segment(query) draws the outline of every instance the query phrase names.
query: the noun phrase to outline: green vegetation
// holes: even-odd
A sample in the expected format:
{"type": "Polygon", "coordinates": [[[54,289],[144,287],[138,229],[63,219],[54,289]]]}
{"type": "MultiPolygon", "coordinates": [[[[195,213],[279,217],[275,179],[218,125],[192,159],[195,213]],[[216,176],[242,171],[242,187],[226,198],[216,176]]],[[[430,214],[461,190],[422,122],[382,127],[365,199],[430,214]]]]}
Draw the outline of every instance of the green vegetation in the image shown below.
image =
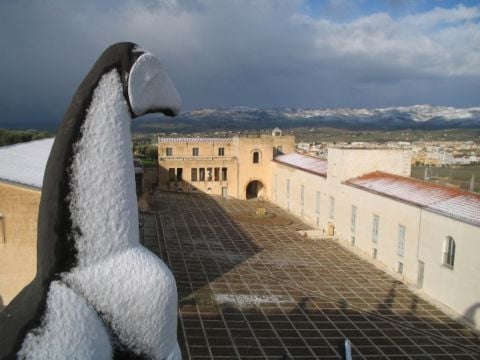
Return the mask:
{"type": "Polygon", "coordinates": [[[150,139],[141,137],[133,139],[133,149],[134,157],[141,160],[144,167],[152,167],[157,166],[158,150],[158,146],[156,145],[150,144],[150,139]]]}
{"type": "Polygon", "coordinates": [[[0,129],[0,146],[10,145],[18,143],[26,142],[40,139],[49,137],[53,136],[49,132],[45,131],[29,130],[14,130],[0,129]]]}
{"type": "Polygon", "coordinates": [[[467,166],[435,167],[426,167],[422,166],[416,167],[412,167],[412,177],[420,179],[425,179],[425,173],[426,171],[429,181],[437,183],[461,188],[469,191],[472,176],[474,176],[474,191],[480,194],[480,165],[469,165],[467,166]]]}

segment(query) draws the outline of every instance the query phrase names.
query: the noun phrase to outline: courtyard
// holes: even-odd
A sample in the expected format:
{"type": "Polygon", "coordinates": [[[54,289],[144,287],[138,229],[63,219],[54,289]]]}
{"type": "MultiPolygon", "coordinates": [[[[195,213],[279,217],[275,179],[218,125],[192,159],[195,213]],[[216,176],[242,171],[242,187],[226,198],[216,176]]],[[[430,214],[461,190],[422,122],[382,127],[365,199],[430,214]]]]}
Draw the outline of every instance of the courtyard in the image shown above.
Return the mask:
{"type": "Polygon", "coordinates": [[[416,295],[403,284],[347,250],[333,240],[311,240],[301,234],[310,228],[271,203],[253,200],[245,201],[195,194],[155,192],[152,211],[140,213],[140,231],[143,244],[166,262],[174,274],[177,282],[179,305],[178,337],[184,358],[193,359],[341,359],[341,345],[346,337],[352,342],[352,359],[480,359],[480,338],[478,333],[468,328],[416,295]],[[257,207],[266,208],[266,216],[256,216],[257,207]]]}

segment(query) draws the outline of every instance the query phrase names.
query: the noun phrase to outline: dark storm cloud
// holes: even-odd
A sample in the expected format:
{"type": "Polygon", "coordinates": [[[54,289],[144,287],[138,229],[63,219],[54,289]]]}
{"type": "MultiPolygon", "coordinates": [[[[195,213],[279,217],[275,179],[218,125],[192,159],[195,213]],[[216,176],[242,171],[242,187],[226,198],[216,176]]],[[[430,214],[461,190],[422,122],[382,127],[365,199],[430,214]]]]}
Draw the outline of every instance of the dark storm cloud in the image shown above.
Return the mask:
{"type": "Polygon", "coordinates": [[[103,49],[111,43],[119,41],[134,41],[156,54],[164,62],[182,97],[184,108],[242,105],[253,106],[334,107],[370,107],[427,103],[461,106],[478,106],[479,98],[476,91],[480,84],[480,68],[479,9],[474,7],[439,9],[394,19],[384,13],[358,17],[352,20],[337,22],[309,14],[303,1],[196,0],[144,1],[75,2],[55,0],[21,1],[0,1],[0,44],[3,50],[1,58],[0,123],[8,121],[59,121],[80,81],[103,49]]]}

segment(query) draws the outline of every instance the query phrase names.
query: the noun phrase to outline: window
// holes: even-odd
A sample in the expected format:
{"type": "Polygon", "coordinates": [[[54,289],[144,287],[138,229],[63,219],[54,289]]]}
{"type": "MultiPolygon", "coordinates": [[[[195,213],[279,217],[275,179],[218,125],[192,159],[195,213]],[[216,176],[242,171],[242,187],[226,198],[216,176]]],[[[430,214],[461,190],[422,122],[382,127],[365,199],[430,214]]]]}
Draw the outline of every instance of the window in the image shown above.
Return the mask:
{"type": "Polygon", "coordinates": [[[214,181],[219,181],[220,179],[220,168],[214,168],[214,181]]]}
{"type": "Polygon", "coordinates": [[[252,158],[253,156],[252,162],[255,163],[259,163],[259,161],[260,155],[258,151],[254,151],[253,154],[252,158]]]}
{"type": "Polygon", "coordinates": [[[329,215],[331,219],[334,219],[334,214],[335,202],[335,198],[332,196],[330,196],[330,204],[329,215]]]}
{"type": "Polygon", "coordinates": [[[191,180],[192,182],[196,182],[197,180],[197,168],[192,168],[191,171],[191,180]]]}
{"type": "Polygon", "coordinates": [[[166,151],[166,156],[173,156],[173,150],[172,148],[168,148],[167,146],[166,151]]]}
{"type": "Polygon", "coordinates": [[[169,168],[169,181],[175,181],[176,177],[175,172],[175,168],[169,168]]]}
{"type": "Polygon", "coordinates": [[[218,156],[224,156],[224,148],[222,147],[220,148],[218,148],[218,156]]]}
{"type": "Polygon", "coordinates": [[[355,245],[355,243],[356,239],[354,235],[352,235],[351,238],[351,246],[354,247],[355,245]]]}
{"type": "Polygon", "coordinates": [[[377,215],[373,215],[373,220],[372,237],[372,241],[373,243],[377,243],[378,242],[379,224],[379,216],[377,215]]]}
{"type": "Polygon", "coordinates": [[[448,236],[445,243],[444,258],[443,262],[445,266],[452,268],[454,267],[455,253],[455,249],[456,247],[454,239],[452,237],[448,236]]]}
{"type": "Polygon", "coordinates": [[[207,181],[212,181],[213,177],[212,168],[207,168],[207,181]]]}
{"type": "Polygon", "coordinates": [[[398,262],[398,266],[397,271],[399,274],[403,274],[403,264],[402,262],[398,262]]]}
{"type": "Polygon", "coordinates": [[[351,232],[354,233],[355,233],[356,227],[356,216],[357,210],[356,206],[353,206],[352,204],[351,211],[351,232]]]}
{"type": "Polygon", "coordinates": [[[183,177],[182,174],[183,176],[183,168],[177,168],[177,173],[176,180],[178,181],[182,181],[183,177]]]}
{"type": "Polygon", "coordinates": [[[195,156],[199,156],[199,148],[195,147],[193,148],[192,149],[192,155],[195,156]]]}
{"type": "Polygon", "coordinates": [[[404,255],[405,245],[405,227],[401,225],[399,225],[398,231],[397,250],[397,255],[401,257],[405,256],[404,255]]]}
{"type": "Polygon", "coordinates": [[[377,258],[377,250],[378,249],[374,248],[372,250],[372,257],[375,261],[377,258]]]}
{"type": "Polygon", "coordinates": [[[320,193],[318,190],[316,193],[316,214],[319,214],[320,212],[320,193]]]}
{"type": "Polygon", "coordinates": [[[223,167],[225,168],[222,168],[222,181],[226,181],[227,179],[227,168],[223,167]]]}
{"type": "Polygon", "coordinates": [[[199,168],[199,181],[205,181],[205,168],[199,168]]]}

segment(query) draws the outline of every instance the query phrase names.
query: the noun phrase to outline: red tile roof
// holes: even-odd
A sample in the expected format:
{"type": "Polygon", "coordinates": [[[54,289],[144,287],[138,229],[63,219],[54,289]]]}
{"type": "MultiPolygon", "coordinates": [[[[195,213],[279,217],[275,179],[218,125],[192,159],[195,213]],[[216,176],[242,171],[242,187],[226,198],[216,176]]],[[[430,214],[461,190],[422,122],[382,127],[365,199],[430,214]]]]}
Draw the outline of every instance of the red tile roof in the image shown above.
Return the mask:
{"type": "Polygon", "coordinates": [[[444,215],[476,226],[480,226],[480,195],[459,189],[430,183],[415,179],[386,173],[377,171],[346,181],[346,184],[362,189],[418,206],[430,211],[444,215]]]}
{"type": "Polygon", "coordinates": [[[328,162],[325,160],[310,156],[296,153],[292,153],[290,154],[277,156],[274,160],[279,163],[309,172],[315,174],[325,177],[327,176],[327,168],[328,162]]]}

